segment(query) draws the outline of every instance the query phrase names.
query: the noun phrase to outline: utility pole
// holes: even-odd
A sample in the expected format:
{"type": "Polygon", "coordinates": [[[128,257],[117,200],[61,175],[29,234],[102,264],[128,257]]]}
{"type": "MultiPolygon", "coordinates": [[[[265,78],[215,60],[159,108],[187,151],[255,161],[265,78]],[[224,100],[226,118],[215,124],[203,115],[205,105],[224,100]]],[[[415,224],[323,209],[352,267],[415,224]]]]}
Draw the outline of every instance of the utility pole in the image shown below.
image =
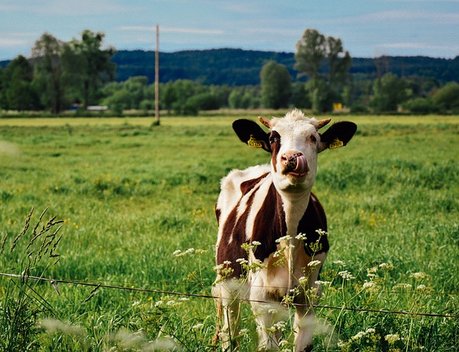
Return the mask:
{"type": "Polygon", "coordinates": [[[159,99],[159,26],[157,23],[156,28],[156,38],[155,59],[155,120],[154,125],[160,125],[160,120],[159,99]]]}

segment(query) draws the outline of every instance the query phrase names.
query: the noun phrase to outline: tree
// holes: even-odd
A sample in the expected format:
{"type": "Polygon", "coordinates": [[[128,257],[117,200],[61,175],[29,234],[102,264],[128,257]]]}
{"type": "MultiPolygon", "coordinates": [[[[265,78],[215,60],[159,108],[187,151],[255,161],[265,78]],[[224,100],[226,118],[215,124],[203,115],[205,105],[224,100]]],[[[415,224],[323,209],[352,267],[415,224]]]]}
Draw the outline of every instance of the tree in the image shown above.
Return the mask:
{"type": "Polygon", "coordinates": [[[84,30],[81,35],[81,40],[73,40],[65,46],[63,58],[66,76],[66,81],[76,91],[83,103],[84,108],[91,104],[94,104],[99,97],[99,90],[102,84],[112,79],[114,75],[115,65],[110,61],[114,53],[114,49],[110,48],[105,50],[101,49],[104,37],[104,34],[100,32],[95,33],[89,30],[84,30]]]}
{"type": "Polygon", "coordinates": [[[330,84],[335,85],[339,85],[345,83],[348,77],[348,71],[351,65],[351,58],[349,52],[344,50],[341,39],[332,37],[328,37],[326,40],[326,48],[328,64],[328,80],[330,84]]]}
{"type": "Polygon", "coordinates": [[[308,85],[309,96],[313,109],[317,111],[325,111],[330,109],[332,104],[329,103],[330,98],[341,100],[340,93],[346,83],[351,62],[351,58],[349,52],[344,50],[341,40],[339,38],[327,37],[316,30],[312,29],[307,29],[297,43],[295,57],[296,62],[294,67],[301,73],[307,75],[309,80],[308,85]]]}
{"type": "Polygon", "coordinates": [[[260,74],[261,84],[261,91],[262,103],[264,107],[277,109],[283,107],[287,107],[291,93],[291,77],[286,67],[273,61],[268,61],[263,67],[260,74]]]}
{"type": "Polygon", "coordinates": [[[56,114],[60,112],[64,105],[64,86],[62,80],[62,63],[61,56],[63,48],[63,43],[50,34],[45,32],[36,42],[32,50],[32,57],[34,61],[35,69],[35,84],[37,85],[37,89],[41,92],[41,100],[44,106],[52,112],[56,114]]]}
{"type": "Polygon", "coordinates": [[[459,111],[459,83],[455,82],[450,82],[445,85],[439,89],[433,94],[432,99],[435,105],[443,112],[455,111],[459,111]]]}
{"type": "Polygon", "coordinates": [[[34,110],[40,107],[38,96],[32,84],[33,76],[33,67],[24,56],[21,55],[11,61],[5,70],[4,75],[4,80],[5,84],[4,89],[5,108],[13,110],[34,110]]]}
{"type": "Polygon", "coordinates": [[[406,90],[405,92],[406,85],[403,79],[399,78],[393,74],[389,73],[374,81],[373,88],[373,96],[370,104],[375,112],[393,112],[397,111],[398,105],[406,100],[406,90]]]}
{"type": "Polygon", "coordinates": [[[315,81],[319,75],[319,70],[322,63],[326,56],[327,49],[325,36],[313,29],[306,29],[303,35],[297,43],[296,46],[295,61],[296,59],[295,69],[307,75],[311,81],[315,81]]]}

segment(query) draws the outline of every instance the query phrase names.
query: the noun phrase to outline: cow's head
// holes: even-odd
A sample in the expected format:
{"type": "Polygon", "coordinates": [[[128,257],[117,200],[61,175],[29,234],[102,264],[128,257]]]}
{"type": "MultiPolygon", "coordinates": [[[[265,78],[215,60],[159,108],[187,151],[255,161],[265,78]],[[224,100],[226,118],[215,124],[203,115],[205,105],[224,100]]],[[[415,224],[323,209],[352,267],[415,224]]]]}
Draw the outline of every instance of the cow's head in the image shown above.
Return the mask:
{"type": "Polygon", "coordinates": [[[354,123],[345,121],[335,123],[323,133],[318,133],[320,129],[329,123],[331,119],[318,120],[314,118],[306,118],[300,110],[294,109],[282,118],[274,118],[270,120],[260,117],[260,122],[270,130],[267,134],[258,124],[250,120],[241,119],[233,122],[233,128],[240,140],[252,147],[261,148],[271,153],[271,164],[274,182],[278,190],[290,191],[310,189],[314,183],[317,169],[317,154],[325,149],[345,146],[353,136],[357,127],[354,123]]]}

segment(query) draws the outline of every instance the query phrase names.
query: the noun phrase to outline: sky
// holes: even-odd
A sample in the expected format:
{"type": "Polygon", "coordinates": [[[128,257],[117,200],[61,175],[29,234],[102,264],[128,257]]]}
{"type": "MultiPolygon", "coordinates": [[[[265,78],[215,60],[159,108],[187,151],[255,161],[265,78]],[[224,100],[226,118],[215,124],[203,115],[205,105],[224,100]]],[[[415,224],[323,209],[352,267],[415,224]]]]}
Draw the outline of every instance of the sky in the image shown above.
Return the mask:
{"type": "Polygon", "coordinates": [[[114,47],[118,50],[129,49],[155,50],[155,25],[160,25],[160,50],[167,52],[183,50],[220,48],[238,48],[254,50],[294,52],[296,44],[306,29],[313,28],[325,35],[340,38],[352,57],[377,57],[383,55],[413,56],[418,55],[443,58],[453,58],[459,55],[459,0],[238,0],[0,0],[0,60],[12,59],[19,55],[30,56],[34,42],[46,31],[64,42],[79,37],[84,29],[105,33],[104,45],[114,47]]]}

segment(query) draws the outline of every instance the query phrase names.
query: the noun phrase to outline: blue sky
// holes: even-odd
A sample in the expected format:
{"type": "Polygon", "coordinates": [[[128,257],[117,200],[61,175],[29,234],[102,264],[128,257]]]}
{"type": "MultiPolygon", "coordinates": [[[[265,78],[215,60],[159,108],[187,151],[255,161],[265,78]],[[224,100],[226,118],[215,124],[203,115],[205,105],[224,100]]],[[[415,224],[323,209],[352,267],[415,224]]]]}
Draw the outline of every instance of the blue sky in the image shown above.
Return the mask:
{"type": "Polygon", "coordinates": [[[341,38],[345,47],[353,57],[374,57],[382,55],[420,55],[451,58],[459,55],[459,0],[304,0],[122,0],[0,0],[0,60],[11,59],[20,54],[30,56],[31,46],[45,31],[64,41],[79,37],[83,30],[101,31],[106,34],[105,43],[119,49],[154,49],[154,26],[159,23],[161,31],[161,50],[169,52],[181,50],[219,48],[223,47],[294,52],[296,43],[306,28],[314,28],[327,35],[341,38]]]}

